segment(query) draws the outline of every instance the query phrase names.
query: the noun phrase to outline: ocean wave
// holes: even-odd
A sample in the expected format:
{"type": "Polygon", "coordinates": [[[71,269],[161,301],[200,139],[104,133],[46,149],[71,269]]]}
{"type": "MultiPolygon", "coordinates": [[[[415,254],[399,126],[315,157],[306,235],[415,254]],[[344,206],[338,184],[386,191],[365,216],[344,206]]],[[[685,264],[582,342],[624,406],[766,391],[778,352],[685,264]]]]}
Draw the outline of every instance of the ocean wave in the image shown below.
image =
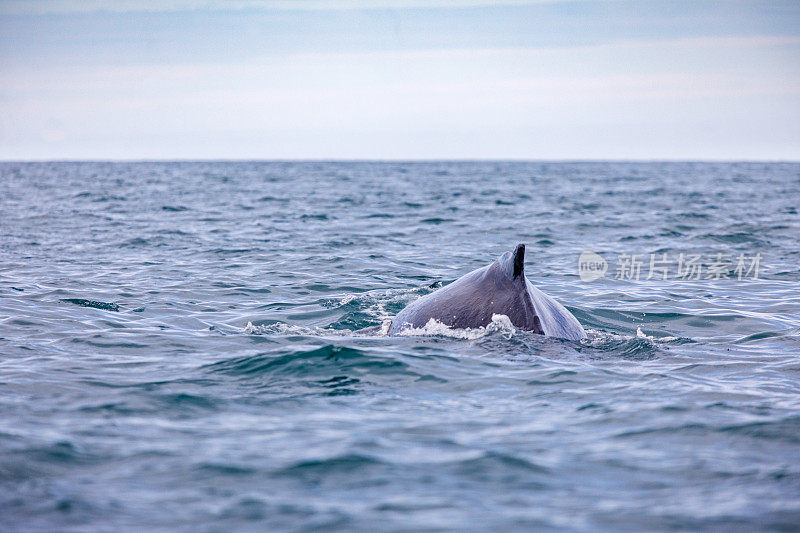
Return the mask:
{"type": "Polygon", "coordinates": [[[392,318],[403,308],[415,299],[433,290],[431,287],[419,287],[421,288],[388,289],[369,291],[363,293],[346,295],[336,301],[336,309],[344,314],[330,326],[335,329],[346,328],[356,330],[375,325],[376,322],[381,324],[392,318]]]}
{"type": "Polygon", "coordinates": [[[265,353],[249,356],[237,357],[205,365],[201,369],[209,372],[239,375],[251,375],[278,374],[296,377],[324,376],[326,381],[320,384],[337,387],[348,380],[347,371],[372,372],[380,372],[386,370],[407,368],[409,366],[394,357],[373,354],[367,351],[350,347],[329,344],[316,348],[303,350],[281,351],[274,353],[265,353]]]}

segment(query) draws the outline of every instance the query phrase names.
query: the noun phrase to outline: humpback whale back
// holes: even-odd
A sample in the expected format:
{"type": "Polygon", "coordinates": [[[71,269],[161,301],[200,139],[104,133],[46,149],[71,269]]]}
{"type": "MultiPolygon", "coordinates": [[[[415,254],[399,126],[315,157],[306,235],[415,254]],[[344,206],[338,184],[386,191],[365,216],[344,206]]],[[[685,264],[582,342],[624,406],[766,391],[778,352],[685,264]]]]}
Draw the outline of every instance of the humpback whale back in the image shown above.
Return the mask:
{"type": "Polygon", "coordinates": [[[570,339],[581,339],[585,334],[579,322],[560,304],[534,287],[524,275],[525,245],[520,243],[513,252],[506,252],[491,264],[468,273],[450,284],[411,303],[396,316],[390,327],[390,334],[399,333],[405,329],[423,327],[431,318],[453,328],[471,328],[484,327],[490,323],[494,314],[507,315],[514,326],[523,330],[570,339]]]}

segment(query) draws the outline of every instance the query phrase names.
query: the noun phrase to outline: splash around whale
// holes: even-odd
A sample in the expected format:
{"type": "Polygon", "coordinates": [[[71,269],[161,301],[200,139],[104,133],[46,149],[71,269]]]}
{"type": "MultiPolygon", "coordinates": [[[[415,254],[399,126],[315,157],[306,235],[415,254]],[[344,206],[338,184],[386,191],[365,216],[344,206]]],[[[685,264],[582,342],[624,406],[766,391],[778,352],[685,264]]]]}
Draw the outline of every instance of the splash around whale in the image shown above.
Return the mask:
{"type": "Polygon", "coordinates": [[[409,329],[423,327],[432,319],[454,329],[475,328],[485,327],[491,323],[495,315],[506,315],[515,328],[554,337],[576,340],[586,337],[585,331],[578,320],[562,305],[533,286],[524,273],[525,244],[518,244],[513,253],[505,252],[493,263],[464,275],[452,283],[411,303],[395,316],[389,328],[389,335],[399,334],[409,329]]]}

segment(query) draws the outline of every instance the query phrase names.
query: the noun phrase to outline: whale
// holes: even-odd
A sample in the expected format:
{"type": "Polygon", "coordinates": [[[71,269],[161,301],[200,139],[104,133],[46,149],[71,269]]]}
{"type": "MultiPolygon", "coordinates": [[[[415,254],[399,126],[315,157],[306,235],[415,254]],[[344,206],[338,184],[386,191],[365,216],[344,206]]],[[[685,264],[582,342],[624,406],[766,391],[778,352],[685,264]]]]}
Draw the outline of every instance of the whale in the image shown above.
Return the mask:
{"type": "Polygon", "coordinates": [[[513,252],[506,252],[490,264],[466,274],[449,284],[410,303],[393,318],[387,332],[391,335],[410,333],[434,320],[454,329],[487,327],[498,315],[505,315],[515,328],[547,336],[571,340],[578,340],[586,337],[586,333],[578,320],[561,304],[535,287],[527,278],[524,271],[525,244],[518,244],[513,252]]]}

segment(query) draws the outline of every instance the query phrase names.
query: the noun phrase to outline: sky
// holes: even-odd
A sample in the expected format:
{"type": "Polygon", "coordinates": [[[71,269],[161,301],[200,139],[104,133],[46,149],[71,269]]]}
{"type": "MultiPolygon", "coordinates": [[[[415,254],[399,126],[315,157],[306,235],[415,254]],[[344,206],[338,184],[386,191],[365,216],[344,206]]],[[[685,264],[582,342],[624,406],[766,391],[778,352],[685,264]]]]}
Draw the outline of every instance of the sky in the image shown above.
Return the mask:
{"type": "Polygon", "coordinates": [[[783,160],[800,161],[800,1],[748,1],[480,0],[160,0],[0,0],[0,160],[278,159],[783,160]]]}

